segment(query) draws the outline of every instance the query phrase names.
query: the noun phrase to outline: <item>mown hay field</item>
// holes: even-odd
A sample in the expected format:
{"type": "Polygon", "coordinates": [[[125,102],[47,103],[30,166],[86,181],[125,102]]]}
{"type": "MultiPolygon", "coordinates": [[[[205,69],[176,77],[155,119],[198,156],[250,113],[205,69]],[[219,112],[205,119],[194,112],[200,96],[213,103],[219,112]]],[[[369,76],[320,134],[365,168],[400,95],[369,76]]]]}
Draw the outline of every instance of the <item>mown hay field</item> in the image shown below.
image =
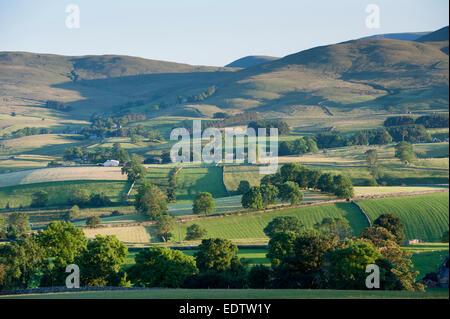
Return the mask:
{"type": "Polygon", "coordinates": [[[420,239],[426,242],[440,242],[442,237],[443,232],[449,229],[449,195],[447,191],[438,193],[410,196],[395,197],[376,199],[369,199],[359,200],[358,203],[364,210],[372,221],[382,214],[391,213],[400,217],[405,226],[405,232],[407,239],[420,239]]]}

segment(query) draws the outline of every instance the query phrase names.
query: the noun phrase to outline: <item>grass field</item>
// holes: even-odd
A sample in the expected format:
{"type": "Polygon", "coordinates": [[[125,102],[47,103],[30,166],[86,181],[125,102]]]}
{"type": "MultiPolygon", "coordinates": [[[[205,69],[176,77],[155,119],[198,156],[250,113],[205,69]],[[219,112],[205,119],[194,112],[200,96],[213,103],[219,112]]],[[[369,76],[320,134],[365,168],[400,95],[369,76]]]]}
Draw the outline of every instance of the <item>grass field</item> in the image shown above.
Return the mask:
{"type": "Polygon", "coordinates": [[[126,175],[121,175],[121,167],[109,167],[91,166],[87,167],[77,166],[72,167],[59,167],[30,170],[9,173],[0,175],[0,187],[47,182],[83,180],[101,180],[126,181],[126,175]]]}
{"type": "Polygon", "coordinates": [[[177,200],[192,200],[195,196],[201,192],[208,192],[212,194],[214,198],[226,197],[228,195],[222,181],[222,168],[218,167],[210,167],[208,168],[189,168],[183,169],[176,175],[177,195],[177,200]]]}
{"type": "Polygon", "coordinates": [[[193,221],[182,224],[179,230],[175,232],[176,236],[175,240],[184,239],[186,232],[186,228],[194,223],[199,225],[208,231],[207,237],[216,237],[234,239],[241,243],[256,243],[267,242],[267,238],[262,230],[273,218],[281,216],[297,216],[306,226],[311,227],[316,223],[321,221],[326,217],[339,217],[346,218],[349,222],[355,234],[359,234],[363,228],[368,226],[366,221],[362,215],[355,206],[349,203],[336,203],[334,204],[328,204],[312,206],[260,213],[235,216],[220,217],[193,221]]]}
{"type": "Polygon", "coordinates": [[[396,197],[377,199],[370,199],[359,200],[358,203],[365,211],[372,221],[376,219],[379,215],[386,213],[391,213],[395,214],[401,218],[405,226],[405,231],[407,239],[420,239],[427,242],[440,242],[443,232],[449,229],[449,194],[445,192],[443,193],[436,193],[421,195],[396,197]]]}
{"type": "Polygon", "coordinates": [[[449,299],[449,293],[448,289],[438,289],[425,292],[391,291],[365,291],[343,290],[312,290],[290,289],[280,289],[276,290],[266,289],[179,289],[145,289],[147,290],[97,291],[75,292],[47,294],[38,294],[7,296],[0,296],[0,298],[19,299],[449,299]]]}
{"type": "Polygon", "coordinates": [[[114,235],[122,242],[127,245],[132,245],[144,243],[148,243],[152,240],[152,236],[149,227],[139,226],[130,226],[126,227],[122,227],[100,228],[91,229],[87,228],[82,228],[87,238],[92,239],[97,235],[105,236],[106,235],[114,235]]]}
{"type": "Polygon", "coordinates": [[[66,205],[68,200],[76,190],[85,189],[90,193],[104,193],[109,196],[113,202],[119,202],[121,199],[121,194],[127,192],[130,186],[128,182],[124,181],[61,181],[59,182],[37,183],[24,185],[20,185],[0,188],[0,208],[4,208],[8,202],[11,208],[17,208],[21,206],[25,207],[30,205],[32,200],[32,194],[38,191],[42,190],[47,192],[49,196],[49,206],[66,205]]]}

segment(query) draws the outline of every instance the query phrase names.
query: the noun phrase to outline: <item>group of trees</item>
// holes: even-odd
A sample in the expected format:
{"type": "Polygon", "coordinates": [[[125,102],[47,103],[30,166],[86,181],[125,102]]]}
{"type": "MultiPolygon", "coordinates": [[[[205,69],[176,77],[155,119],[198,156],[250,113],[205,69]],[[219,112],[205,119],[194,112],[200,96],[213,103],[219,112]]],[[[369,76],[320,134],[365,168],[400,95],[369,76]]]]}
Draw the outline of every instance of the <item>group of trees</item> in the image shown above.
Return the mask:
{"type": "Polygon", "coordinates": [[[47,100],[45,103],[45,107],[48,108],[57,110],[62,111],[69,111],[73,109],[65,103],[60,101],[51,100],[47,100]]]}
{"type": "Polygon", "coordinates": [[[3,138],[7,139],[8,138],[18,138],[26,136],[39,135],[46,134],[50,134],[52,133],[50,129],[49,128],[33,127],[24,127],[26,128],[19,129],[10,133],[6,132],[8,133],[3,134],[3,138]]]}
{"type": "Polygon", "coordinates": [[[207,88],[205,91],[195,95],[188,96],[186,99],[184,97],[180,96],[177,97],[177,101],[178,103],[182,103],[185,100],[189,103],[201,102],[203,101],[214,94],[217,90],[217,87],[213,85],[213,86],[207,88]]]}
{"type": "Polygon", "coordinates": [[[81,286],[127,286],[131,285],[126,280],[126,275],[121,269],[128,252],[126,246],[114,236],[98,236],[92,240],[88,241],[82,230],[67,222],[52,222],[43,231],[30,235],[23,235],[11,242],[0,246],[0,268],[4,276],[0,278],[0,289],[15,289],[37,287],[64,286],[67,275],[65,271],[66,265],[75,264],[80,267],[81,286]]]}
{"type": "Polygon", "coordinates": [[[299,155],[311,152],[318,152],[318,147],[315,140],[311,137],[300,138],[292,141],[284,141],[280,143],[279,148],[279,155],[283,156],[284,155],[299,155]]]}
{"type": "Polygon", "coordinates": [[[392,142],[393,138],[387,130],[383,128],[379,128],[381,129],[365,130],[361,131],[351,136],[347,137],[341,134],[333,132],[323,132],[319,133],[314,136],[314,140],[316,141],[318,148],[322,149],[331,148],[341,147],[355,145],[384,145],[388,144],[392,142]]]}
{"type": "MultiPolygon", "coordinates": [[[[222,128],[230,126],[236,124],[250,121],[254,121],[258,120],[258,113],[254,111],[243,112],[238,114],[232,115],[224,115],[225,113],[221,115],[219,114],[220,118],[216,120],[202,121],[202,130],[212,127],[218,128],[222,128]]],[[[181,126],[192,132],[192,120],[186,120],[182,122],[181,126]]]]}
{"type": "Polygon", "coordinates": [[[398,243],[404,240],[403,226],[400,219],[396,215],[387,214],[381,216],[375,221],[373,226],[366,228],[358,237],[352,237],[352,232],[347,220],[339,218],[326,218],[315,225],[313,229],[308,229],[295,217],[278,217],[268,224],[264,231],[270,239],[268,257],[271,262],[271,267],[259,266],[251,269],[249,276],[249,286],[257,288],[294,288],[309,289],[322,288],[345,289],[366,289],[365,280],[367,276],[366,266],[370,264],[376,264],[380,269],[381,289],[390,290],[423,290],[423,286],[415,282],[416,272],[412,270],[410,254],[400,249],[398,243]]]}
{"type": "Polygon", "coordinates": [[[261,185],[257,186],[251,187],[247,181],[241,181],[239,185],[239,191],[243,194],[242,199],[242,204],[244,208],[257,209],[262,209],[268,206],[276,203],[278,199],[289,202],[293,205],[300,203],[303,198],[303,194],[300,189],[317,189],[328,193],[332,193],[341,198],[350,199],[354,194],[354,190],[350,179],[345,175],[334,175],[330,173],[323,173],[318,170],[306,168],[299,163],[287,163],[282,166],[279,172],[269,175],[264,176],[261,180],[261,185]]]}
{"type": "Polygon", "coordinates": [[[284,121],[280,120],[257,120],[249,123],[247,127],[252,128],[255,130],[256,134],[258,134],[258,128],[267,129],[265,134],[269,135],[270,133],[270,128],[277,128],[278,130],[278,135],[280,136],[285,135],[289,135],[290,131],[289,125],[284,121]]]}
{"type": "Polygon", "coordinates": [[[169,173],[168,180],[168,186],[166,191],[167,193],[168,202],[175,202],[176,200],[176,175],[178,172],[180,168],[173,167],[169,173]]]}
{"type": "Polygon", "coordinates": [[[415,124],[422,125],[426,128],[445,128],[449,126],[449,114],[431,114],[429,115],[424,115],[419,117],[415,119],[409,116],[402,116],[390,117],[385,120],[384,125],[386,127],[399,126],[410,125],[415,124]]]}
{"type": "Polygon", "coordinates": [[[75,146],[65,149],[63,156],[63,160],[69,161],[78,160],[86,163],[90,163],[95,164],[104,162],[111,159],[119,161],[121,163],[125,163],[130,160],[130,156],[126,150],[121,147],[120,143],[114,143],[111,148],[102,148],[98,147],[92,150],[86,149],[82,149],[81,147],[75,146]]]}
{"type": "Polygon", "coordinates": [[[80,189],[75,191],[67,201],[69,205],[75,205],[79,207],[99,207],[110,206],[112,203],[111,199],[104,193],[91,193],[85,189],[80,189]]]}

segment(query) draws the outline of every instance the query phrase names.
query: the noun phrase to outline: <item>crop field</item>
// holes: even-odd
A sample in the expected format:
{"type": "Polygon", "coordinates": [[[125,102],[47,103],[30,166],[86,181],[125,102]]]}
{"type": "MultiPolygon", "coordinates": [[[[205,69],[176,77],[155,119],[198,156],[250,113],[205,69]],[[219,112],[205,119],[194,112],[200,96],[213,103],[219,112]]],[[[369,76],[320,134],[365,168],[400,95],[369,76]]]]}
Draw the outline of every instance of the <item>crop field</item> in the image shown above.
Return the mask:
{"type": "Polygon", "coordinates": [[[114,202],[120,202],[122,193],[126,193],[130,186],[128,182],[124,181],[66,181],[64,182],[58,182],[38,183],[5,187],[0,188],[0,208],[4,208],[8,202],[11,208],[17,208],[21,206],[25,207],[30,205],[32,200],[32,194],[38,191],[42,190],[47,192],[49,196],[49,206],[63,205],[63,206],[67,205],[67,200],[72,196],[74,192],[80,189],[85,189],[90,193],[105,193],[114,202]]]}
{"type": "Polygon", "coordinates": [[[73,167],[56,167],[22,171],[9,173],[0,175],[0,187],[48,182],[83,180],[101,180],[122,181],[126,181],[126,175],[121,175],[121,167],[111,167],[89,166],[87,167],[79,166],[73,167]]]}
{"type": "Polygon", "coordinates": [[[395,186],[389,186],[367,187],[354,187],[355,193],[355,197],[366,196],[381,195],[396,194],[400,194],[420,192],[433,191],[448,190],[448,186],[444,185],[440,186],[439,184],[435,186],[399,186],[401,187],[395,186]]]}
{"type": "Polygon", "coordinates": [[[139,226],[129,226],[125,227],[120,227],[98,228],[93,229],[89,228],[82,228],[87,238],[92,239],[97,235],[105,236],[108,235],[114,235],[122,242],[127,245],[137,245],[145,243],[151,243],[152,237],[149,227],[139,226]]]}
{"type": "Polygon", "coordinates": [[[386,213],[393,213],[401,218],[405,226],[405,231],[407,239],[420,239],[426,242],[440,242],[443,232],[449,229],[449,195],[446,191],[441,193],[436,193],[412,196],[395,197],[378,199],[370,199],[359,200],[358,203],[365,211],[372,221],[376,219],[379,215],[386,213]]]}
{"type": "Polygon", "coordinates": [[[80,135],[56,134],[44,134],[40,135],[28,136],[2,141],[3,146],[0,150],[0,155],[9,154],[7,155],[22,154],[34,154],[55,156],[58,155],[62,155],[65,149],[72,146],[77,146],[86,145],[92,142],[85,140],[80,140],[80,135]]]}
{"type": "Polygon", "coordinates": [[[315,290],[289,289],[165,289],[124,290],[106,291],[93,291],[22,295],[0,296],[0,298],[11,299],[449,299],[449,289],[439,289],[422,292],[394,291],[332,290],[319,289],[315,290]]]}
{"type": "Polygon", "coordinates": [[[177,200],[191,200],[201,192],[208,192],[212,194],[214,198],[226,197],[228,195],[222,181],[222,168],[218,167],[211,167],[207,168],[187,168],[180,171],[176,176],[177,194],[177,200]]]}
{"type": "Polygon", "coordinates": [[[0,174],[8,173],[16,171],[33,169],[38,168],[46,168],[49,161],[57,159],[55,157],[36,155],[19,155],[17,156],[0,156],[0,174]]]}

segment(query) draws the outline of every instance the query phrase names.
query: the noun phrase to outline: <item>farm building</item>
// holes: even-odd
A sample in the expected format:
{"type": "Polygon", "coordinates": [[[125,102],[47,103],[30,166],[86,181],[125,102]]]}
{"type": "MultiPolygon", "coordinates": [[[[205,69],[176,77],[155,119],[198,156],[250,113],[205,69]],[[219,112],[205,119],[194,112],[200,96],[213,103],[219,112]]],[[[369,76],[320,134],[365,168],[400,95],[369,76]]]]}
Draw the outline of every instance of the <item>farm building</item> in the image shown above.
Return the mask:
{"type": "Polygon", "coordinates": [[[102,164],[100,165],[107,167],[118,167],[119,165],[119,161],[115,160],[108,160],[106,161],[102,164]]]}

